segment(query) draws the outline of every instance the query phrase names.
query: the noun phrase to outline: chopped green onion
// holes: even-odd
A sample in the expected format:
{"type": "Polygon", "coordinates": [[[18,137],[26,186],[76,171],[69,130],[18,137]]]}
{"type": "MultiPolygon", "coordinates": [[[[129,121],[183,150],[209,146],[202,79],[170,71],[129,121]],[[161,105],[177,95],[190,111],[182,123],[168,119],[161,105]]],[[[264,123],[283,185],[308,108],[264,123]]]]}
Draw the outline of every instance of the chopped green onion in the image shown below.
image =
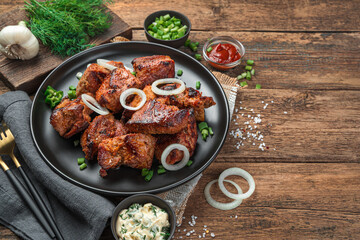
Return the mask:
{"type": "Polygon", "coordinates": [[[78,165],[81,165],[85,162],[85,158],[79,158],[77,159],[78,165]]]}
{"type": "Polygon", "coordinates": [[[77,98],[76,97],[76,91],[74,90],[69,90],[68,92],[68,96],[70,100],[77,98]]]}
{"type": "Polygon", "coordinates": [[[249,65],[245,67],[246,72],[247,71],[251,71],[252,70],[252,66],[249,66],[249,65]]]}
{"type": "Polygon", "coordinates": [[[184,44],[185,47],[189,47],[189,46],[191,42],[191,40],[187,39],[184,44]]]}
{"type": "MultiPolygon", "coordinates": [[[[187,25],[183,25],[181,24],[181,20],[175,17],[171,17],[170,14],[166,14],[166,15],[158,17],[156,17],[154,22],[150,24],[147,28],[149,34],[150,34],[155,38],[161,39],[164,40],[174,40],[180,38],[184,36],[188,27],[187,25]],[[153,33],[149,33],[151,29],[153,33]]],[[[185,43],[185,47],[186,45],[188,43],[185,43]]]]}
{"type": "Polygon", "coordinates": [[[212,46],[208,47],[206,51],[209,52],[210,52],[214,49],[211,47],[212,46]]]}
{"type": "Polygon", "coordinates": [[[244,78],[242,75],[243,74],[241,74],[237,76],[237,80],[240,80],[244,78]]]}
{"type": "Polygon", "coordinates": [[[152,179],[153,175],[153,170],[150,170],[146,176],[145,177],[145,181],[150,181],[152,179]]]}
{"type": "Polygon", "coordinates": [[[240,82],[240,86],[243,87],[248,85],[246,81],[242,81],[244,82],[240,82]]]}
{"type": "Polygon", "coordinates": [[[209,134],[209,133],[208,129],[203,129],[201,132],[202,135],[204,135],[208,136],[209,134]]]}
{"type": "Polygon", "coordinates": [[[207,138],[207,136],[206,135],[202,135],[202,138],[205,142],[207,138]]]}
{"type": "Polygon", "coordinates": [[[199,42],[195,42],[195,45],[198,47],[199,46],[199,42]]]}
{"type": "Polygon", "coordinates": [[[163,16],[163,19],[166,21],[170,19],[171,18],[169,14],[167,14],[163,16]]]}
{"type": "Polygon", "coordinates": [[[82,72],[78,72],[76,75],[76,79],[77,78],[80,80],[83,74],[82,72]]]}
{"type": "Polygon", "coordinates": [[[208,128],[209,132],[209,133],[211,136],[214,135],[213,131],[211,127],[208,128]]]}
{"type": "Polygon", "coordinates": [[[251,74],[248,70],[246,74],[246,79],[249,80],[251,80],[252,75],[251,74]]]}
{"type": "Polygon", "coordinates": [[[72,85],[70,87],[69,85],[69,90],[76,90],[76,87],[72,85]]]}
{"type": "Polygon", "coordinates": [[[200,122],[198,125],[199,130],[202,131],[204,129],[208,129],[208,124],[205,122],[200,122]]]}
{"type": "Polygon", "coordinates": [[[187,166],[189,167],[190,166],[194,163],[193,162],[192,160],[189,160],[186,165],[187,166]]]}
{"type": "Polygon", "coordinates": [[[256,88],[255,86],[256,89],[261,89],[261,85],[260,84],[256,84],[256,88]]]}
{"type": "Polygon", "coordinates": [[[195,54],[195,59],[196,59],[200,61],[202,60],[202,55],[200,54],[195,54]]]}
{"type": "Polygon", "coordinates": [[[192,42],[189,44],[189,48],[194,52],[198,51],[197,50],[197,47],[194,42],[192,42]]]}
{"type": "Polygon", "coordinates": [[[136,72],[134,71],[132,71],[131,74],[135,76],[136,76],[136,72]]]}
{"type": "Polygon", "coordinates": [[[252,65],[254,64],[254,60],[247,60],[247,65],[253,66],[252,65]]]}
{"type": "Polygon", "coordinates": [[[247,74],[246,72],[245,72],[240,75],[244,78],[245,78],[247,74]]]}
{"type": "Polygon", "coordinates": [[[183,70],[179,69],[177,72],[178,77],[179,76],[182,76],[183,72],[183,70]]]}
{"type": "Polygon", "coordinates": [[[82,163],[80,166],[80,170],[84,170],[83,169],[87,168],[87,164],[86,163],[82,163]]]}
{"type": "Polygon", "coordinates": [[[252,74],[250,75],[254,75],[255,73],[255,69],[252,69],[250,73],[252,74]]]}
{"type": "Polygon", "coordinates": [[[146,168],[143,168],[141,172],[141,176],[145,177],[149,172],[150,170],[146,168]]]}
{"type": "Polygon", "coordinates": [[[200,89],[201,85],[201,83],[202,82],[198,81],[196,83],[196,89],[200,89]]]}
{"type": "Polygon", "coordinates": [[[78,140],[74,140],[74,142],[73,142],[75,147],[77,147],[79,145],[80,141],[77,139],[78,140]]]}
{"type": "Polygon", "coordinates": [[[167,171],[163,168],[159,168],[157,171],[157,172],[159,175],[164,173],[167,171]]]}

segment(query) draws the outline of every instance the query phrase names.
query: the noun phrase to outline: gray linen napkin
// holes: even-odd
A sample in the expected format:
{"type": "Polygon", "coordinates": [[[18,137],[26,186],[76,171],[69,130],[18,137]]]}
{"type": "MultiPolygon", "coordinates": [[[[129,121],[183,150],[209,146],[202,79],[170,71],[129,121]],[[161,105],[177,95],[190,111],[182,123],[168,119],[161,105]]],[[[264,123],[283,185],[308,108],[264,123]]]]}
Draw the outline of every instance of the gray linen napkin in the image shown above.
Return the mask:
{"type": "MultiPolygon", "coordinates": [[[[30,129],[30,115],[31,101],[26,93],[21,91],[15,91],[6,93],[0,96],[0,120],[5,120],[13,134],[15,138],[18,150],[15,154],[33,182],[37,184],[37,188],[51,211],[60,230],[65,239],[74,239],[78,240],[85,239],[98,239],[102,233],[108,220],[111,216],[115,205],[105,198],[76,186],[66,181],[54,172],[50,168],[44,161],[39,154],[32,139],[30,129]]],[[[49,238],[45,231],[41,226],[23,201],[18,195],[4,172],[0,170],[0,223],[9,228],[19,236],[25,239],[29,239],[40,240],[49,238]]],[[[16,176],[21,180],[15,166],[8,157],[3,156],[4,160],[16,176]]]]}

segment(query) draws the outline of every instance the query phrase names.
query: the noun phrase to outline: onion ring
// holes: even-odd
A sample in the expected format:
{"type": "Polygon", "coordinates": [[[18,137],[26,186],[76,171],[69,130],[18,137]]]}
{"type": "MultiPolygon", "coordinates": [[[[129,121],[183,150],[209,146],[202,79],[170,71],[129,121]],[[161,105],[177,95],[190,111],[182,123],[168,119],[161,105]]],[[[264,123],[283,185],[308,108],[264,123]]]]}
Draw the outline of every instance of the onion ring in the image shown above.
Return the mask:
{"type": "Polygon", "coordinates": [[[142,90],[134,88],[130,88],[121,93],[119,100],[120,100],[120,104],[126,109],[136,111],[134,110],[138,110],[145,104],[147,97],[146,99],[146,94],[142,90]],[[135,94],[139,95],[142,99],[140,103],[135,107],[131,107],[126,105],[126,100],[128,96],[132,95],[135,94]]]}
{"type": "Polygon", "coordinates": [[[105,68],[106,68],[111,71],[117,68],[117,67],[110,64],[107,62],[110,62],[110,60],[102,59],[97,59],[97,64],[105,68]]]}
{"type": "Polygon", "coordinates": [[[106,115],[110,113],[107,109],[103,107],[91,96],[87,94],[83,94],[82,93],[81,98],[85,105],[89,107],[92,110],[101,115],[106,115]]]}
{"type": "Polygon", "coordinates": [[[129,71],[132,72],[133,72],[133,69],[130,68],[124,65],[124,68],[129,71]]]}
{"type": "MultiPolygon", "coordinates": [[[[210,189],[212,185],[216,182],[218,182],[218,180],[213,180],[207,184],[204,190],[204,194],[207,201],[212,207],[222,210],[231,210],[237,207],[242,203],[242,199],[234,200],[232,201],[234,202],[226,203],[221,203],[213,199],[210,193],[210,189]]],[[[239,185],[238,186],[235,182],[228,180],[224,180],[224,181],[232,184],[232,185],[236,187],[238,193],[242,194],[243,193],[239,185]]]]}
{"type": "Polygon", "coordinates": [[[161,162],[163,166],[166,170],[172,171],[176,171],[182,168],[186,165],[190,158],[190,154],[189,151],[184,145],[180,144],[172,144],[167,147],[166,147],[161,156],[161,162]],[[184,156],[182,160],[179,162],[173,165],[166,163],[166,159],[170,152],[175,149],[177,149],[184,152],[184,156]]]}
{"type": "Polygon", "coordinates": [[[174,78],[166,78],[164,79],[160,79],[153,82],[151,86],[153,92],[158,95],[176,95],[182,93],[186,88],[185,83],[182,81],[178,79],[174,78]],[[181,84],[179,88],[172,90],[163,90],[158,88],[157,86],[160,84],[165,84],[167,83],[177,83],[181,84]]]}
{"type": "Polygon", "coordinates": [[[227,169],[221,173],[218,179],[218,183],[221,191],[228,197],[236,200],[245,199],[251,196],[255,190],[255,182],[252,176],[246,171],[242,169],[234,167],[235,168],[231,168],[227,169]],[[249,184],[249,189],[246,193],[242,194],[234,194],[229,192],[225,187],[223,182],[226,177],[231,175],[237,175],[243,177],[249,184]]]}

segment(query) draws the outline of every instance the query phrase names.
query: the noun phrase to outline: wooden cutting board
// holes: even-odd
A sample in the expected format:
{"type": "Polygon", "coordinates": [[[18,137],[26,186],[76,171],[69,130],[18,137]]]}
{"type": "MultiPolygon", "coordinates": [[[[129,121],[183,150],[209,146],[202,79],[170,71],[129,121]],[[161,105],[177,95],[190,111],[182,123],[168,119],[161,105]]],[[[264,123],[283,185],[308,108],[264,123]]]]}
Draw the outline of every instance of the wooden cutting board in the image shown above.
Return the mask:
{"type": "MultiPolygon", "coordinates": [[[[63,58],[53,55],[49,49],[40,43],[40,48],[38,56],[30,60],[25,61],[8,59],[0,54],[0,79],[9,87],[13,90],[21,90],[25,91],[29,94],[35,92],[42,81],[47,74],[61,63],[68,58],[63,58]]],[[[113,24],[109,29],[100,35],[92,39],[91,43],[98,45],[109,42],[114,37],[119,35],[130,39],[132,38],[132,31],[129,25],[114,13],[109,10],[113,17],[113,24]]],[[[15,25],[22,20],[27,20],[25,9],[18,8],[14,10],[1,15],[0,16],[0,29],[1,29],[8,25],[15,25]]]]}

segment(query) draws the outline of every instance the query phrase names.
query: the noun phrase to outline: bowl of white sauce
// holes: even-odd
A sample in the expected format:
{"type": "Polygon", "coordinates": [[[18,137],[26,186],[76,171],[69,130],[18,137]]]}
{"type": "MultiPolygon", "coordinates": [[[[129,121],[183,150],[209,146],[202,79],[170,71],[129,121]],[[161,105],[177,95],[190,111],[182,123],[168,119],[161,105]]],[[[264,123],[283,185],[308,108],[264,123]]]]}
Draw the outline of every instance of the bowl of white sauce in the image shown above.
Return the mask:
{"type": "Polygon", "coordinates": [[[174,234],[176,226],[176,216],[172,207],[164,200],[156,195],[148,194],[138,194],[129,197],[120,202],[114,210],[111,222],[111,227],[114,238],[120,240],[170,240],[174,234]]]}

